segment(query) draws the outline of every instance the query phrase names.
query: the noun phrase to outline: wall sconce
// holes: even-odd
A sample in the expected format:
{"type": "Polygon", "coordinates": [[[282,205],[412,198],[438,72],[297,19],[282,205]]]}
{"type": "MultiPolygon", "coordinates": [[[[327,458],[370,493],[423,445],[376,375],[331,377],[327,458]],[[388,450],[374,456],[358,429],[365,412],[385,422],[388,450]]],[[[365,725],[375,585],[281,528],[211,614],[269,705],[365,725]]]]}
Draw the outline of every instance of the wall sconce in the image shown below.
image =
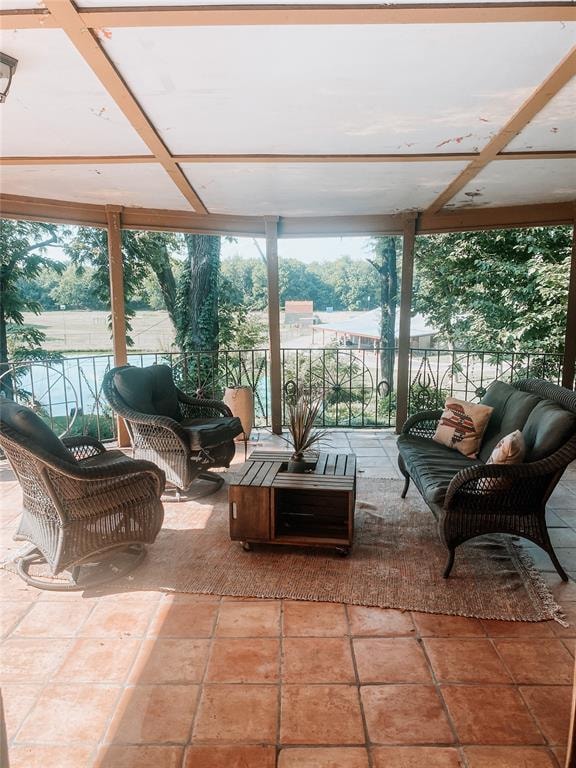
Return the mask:
{"type": "Polygon", "coordinates": [[[0,103],[5,102],[8,94],[13,76],[17,66],[18,60],[6,54],[0,52],[0,103]]]}

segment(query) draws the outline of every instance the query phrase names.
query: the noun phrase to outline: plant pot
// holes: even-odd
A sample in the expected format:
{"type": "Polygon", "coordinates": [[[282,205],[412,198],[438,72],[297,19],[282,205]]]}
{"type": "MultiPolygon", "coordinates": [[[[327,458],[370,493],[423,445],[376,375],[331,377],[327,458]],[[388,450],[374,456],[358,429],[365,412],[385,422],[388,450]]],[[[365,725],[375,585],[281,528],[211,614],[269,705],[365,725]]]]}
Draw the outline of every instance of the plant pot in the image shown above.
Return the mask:
{"type": "Polygon", "coordinates": [[[234,439],[237,441],[249,440],[254,422],[254,398],[252,389],[248,386],[227,387],[222,401],[231,409],[233,415],[239,417],[242,424],[243,432],[234,439]]]}
{"type": "Polygon", "coordinates": [[[301,454],[295,454],[289,459],[287,467],[287,472],[292,473],[304,473],[307,467],[306,462],[301,454]]]}

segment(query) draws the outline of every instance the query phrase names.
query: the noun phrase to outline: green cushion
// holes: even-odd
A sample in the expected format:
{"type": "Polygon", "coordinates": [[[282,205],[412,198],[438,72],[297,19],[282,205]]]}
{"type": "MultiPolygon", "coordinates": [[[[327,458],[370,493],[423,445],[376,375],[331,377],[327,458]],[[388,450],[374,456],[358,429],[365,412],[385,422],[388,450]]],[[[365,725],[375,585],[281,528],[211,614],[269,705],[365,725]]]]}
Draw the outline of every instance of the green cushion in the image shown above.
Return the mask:
{"type": "Polygon", "coordinates": [[[190,419],[184,421],[180,424],[188,434],[191,450],[197,450],[212,447],[230,441],[243,432],[242,424],[238,417],[223,417],[190,419]]]}
{"type": "Polygon", "coordinates": [[[527,451],[525,461],[530,462],[539,460],[551,455],[570,439],[576,432],[576,414],[566,410],[559,404],[551,400],[541,400],[530,414],[525,424],[523,431],[527,451]]]}
{"type": "Polygon", "coordinates": [[[130,408],[140,413],[167,416],[177,421],[181,419],[177,390],[174,384],[170,367],[165,365],[155,365],[144,368],[132,367],[125,367],[115,373],[114,378],[114,385],[119,395],[130,408]]]}
{"type": "Polygon", "coordinates": [[[442,504],[451,480],[458,471],[481,464],[477,459],[470,459],[459,452],[433,441],[428,438],[401,434],[397,440],[398,447],[409,473],[418,485],[427,501],[442,504]]]}
{"type": "Polygon", "coordinates": [[[74,456],[41,418],[29,408],[2,397],[0,401],[0,418],[1,422],[20,434],[31,443],[64,462],[77,464],[74,456]]]}
{"type": "Polygon", "coordinates": [[[540,401],[538,396],[518,390],[509,384],[497,380],[488,389],[481,402],[494,408],[491,418],[487,427],[479,454],[479,458],[484,462],[489,458],[494,448],[501,439],[515,430],[522,431],[531,412],[540,401]]]}

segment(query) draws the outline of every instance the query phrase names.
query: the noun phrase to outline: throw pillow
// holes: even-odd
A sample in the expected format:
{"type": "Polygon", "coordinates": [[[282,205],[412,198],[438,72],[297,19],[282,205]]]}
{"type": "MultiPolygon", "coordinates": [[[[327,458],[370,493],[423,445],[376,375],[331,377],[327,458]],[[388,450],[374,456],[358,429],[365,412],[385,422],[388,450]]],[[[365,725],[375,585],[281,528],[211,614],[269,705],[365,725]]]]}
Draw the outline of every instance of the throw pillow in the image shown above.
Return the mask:
{"type": "Polygon", "coordinates": [[[491,415],[494,409],[490,406],[471,403],[454,398],[447,398],[444,410],[433,438],[435,441],[457,450],[469,458],[476,458],[479,450],[483,435],[491,415]]]}
{"type": "MultiPolygon", "coordinates": [[[[502,438],[494,448],[486,464],[518,464],[522,462],[526,454],[526,444],[521,430],[516,430],[502,438]]],[[[508,490],[512,484],[512,480],[508,478],[484,478],[479,481],[479,489],[485,491],[491,491],[508,490]]]]}
{"type": "Polygon", "coordinates": [[[516,430],[501,439],[496,445],[486,463],[489,464],[517,464],[523,462],[526,452],[526,447],[523,435],[520,430],[516,430]]]}

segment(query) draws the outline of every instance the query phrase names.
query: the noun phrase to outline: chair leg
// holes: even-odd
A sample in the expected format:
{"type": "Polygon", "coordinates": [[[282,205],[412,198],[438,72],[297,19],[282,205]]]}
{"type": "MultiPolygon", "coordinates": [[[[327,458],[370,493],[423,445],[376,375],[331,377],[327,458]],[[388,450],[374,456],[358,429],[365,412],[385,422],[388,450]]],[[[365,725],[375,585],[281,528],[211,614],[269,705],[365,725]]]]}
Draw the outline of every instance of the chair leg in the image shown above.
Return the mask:
{"type": "Polygon", "coordinates": [[[547,552],[557,572],[561,578],[564,582],[568,582],[569,578],[559,561],[551,543],[546,549],[547,552]]]}
{"type": "Polygon", "coordinates": [[[448,578],[451,572],[454,563],[455,555],[455,547],[449,547],[449,552],[448,557],[445,568],[443,574],[443,578],[448,578]]]}
{"type": "Polygon", "coordinates": [[[409,475],[405,473],[405,480],[403,489],[401,493],[401,497],[403,500],[406,496],[409,488],[410,480],[411,479],[409,475]]]}

